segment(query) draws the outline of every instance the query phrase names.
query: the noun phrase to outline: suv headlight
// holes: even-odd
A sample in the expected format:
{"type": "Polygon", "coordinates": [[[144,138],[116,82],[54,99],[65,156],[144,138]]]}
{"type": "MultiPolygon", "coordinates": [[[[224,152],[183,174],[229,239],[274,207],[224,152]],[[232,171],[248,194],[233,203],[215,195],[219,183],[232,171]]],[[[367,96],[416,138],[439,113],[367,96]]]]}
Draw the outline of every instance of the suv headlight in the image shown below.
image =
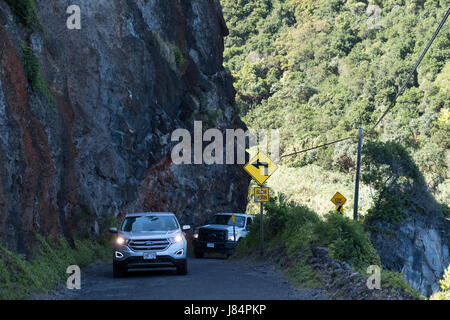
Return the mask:
{"type": "Polygon", "coordinates": [[[171,243],[178,243],[182,241],[183,239],[182,235],[180,234],[179,234],[171,238],[170,239],[171,243]]]}
{"type": "Polygon", "coordinates": [[[228,238],[229,241],[234,241],[235,239],[235,235],[237,240],[237,234],[236,232],[233,236],[233,233],[229,233],[228,238]]]}
{"type": "Polygon", "coordinates": [[[129,241],[129,239],[127,239],[122,236],[118,236],[116,239],[116,244],[121,245],[127,245],[129,241]]]}

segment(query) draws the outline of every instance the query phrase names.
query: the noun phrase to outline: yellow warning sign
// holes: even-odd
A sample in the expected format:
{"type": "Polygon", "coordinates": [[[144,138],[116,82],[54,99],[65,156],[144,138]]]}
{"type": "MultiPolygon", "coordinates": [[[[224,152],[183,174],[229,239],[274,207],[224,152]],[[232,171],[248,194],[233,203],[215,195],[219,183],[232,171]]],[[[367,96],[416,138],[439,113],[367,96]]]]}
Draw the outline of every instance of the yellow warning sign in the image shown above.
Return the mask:
{"type": "Polygon", "coordinates": [[[262,152],[259,152],[256,156],[249,161],[244,167],[244,168],[252,177],[254,179],[261,185],[278,169],[278,166],[266,155],[262,152]]]}
{"type": "Polygon", "coordinates": [[[268,202],[269,200],[269,188],[267,187],[255,187],[254,190],[254,201],[257,202],[268,202]]]}
{"type": "Polygon", "coordinates": [[[336,211],[340,212],[342,215],[344,212],[343,205],[345,204],[346,200],[346,199],[343,195],[338,192],[337,191],[333,197],[332,196],[331,202],[333,202],[336,206],[336,211]]]}
{"type": "Polygon", "coordinates": [[[338,192],[337,191],[333,197],[332,196],[331,202],[332,202],[337,206],[345,204],[346,200],[346,199],[343,195],[338,192]]]}

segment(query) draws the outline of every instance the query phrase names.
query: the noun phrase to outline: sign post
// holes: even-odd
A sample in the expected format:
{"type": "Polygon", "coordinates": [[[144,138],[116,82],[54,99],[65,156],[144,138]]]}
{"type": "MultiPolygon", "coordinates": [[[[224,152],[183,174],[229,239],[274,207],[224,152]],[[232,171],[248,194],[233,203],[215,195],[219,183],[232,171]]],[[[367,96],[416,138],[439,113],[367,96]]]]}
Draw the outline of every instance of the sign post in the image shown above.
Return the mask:
{"type": "Polygon", "coordinates": [[[262,187],[265,181],[277,170],[278,166],[266,155],[262,152],[259,152],[256,156],[249,161],[244,167],[244,168],[251,177],[257,181],[260,186],[255,188],[254,192],[254,196],[255,202],[260,202],[260,255],[263,256],[264,252],[264,229],[263,202],[268,202],[269,198],[269,189],[266,187],[262,187]]]}
{"type": "Polygon", "coordinates": [[[254,201],[260,203],[260,221],[263,223],[260,223],[260,255],[263,256],[264,252],[264,238],[263,217],[263,203],[269,201],[269,188],[267,187],[255,187],[254,190],[254,201]]]}
{"type": "Polygon", "coordinates": [[[261,200],[260,205],[260,256],[262,257],[264,254],[264,229],[263,212],[263,203],[261,200]]]}

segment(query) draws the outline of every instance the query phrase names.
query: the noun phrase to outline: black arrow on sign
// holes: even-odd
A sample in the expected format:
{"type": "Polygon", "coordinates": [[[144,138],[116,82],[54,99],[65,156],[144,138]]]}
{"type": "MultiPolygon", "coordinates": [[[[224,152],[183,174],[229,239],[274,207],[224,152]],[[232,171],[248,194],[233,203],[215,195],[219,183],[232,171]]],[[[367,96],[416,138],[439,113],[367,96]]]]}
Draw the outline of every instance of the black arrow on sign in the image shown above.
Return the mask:
{"type": "Polygon", "coordinates": [[[339,205],[336,210],[339,212],[340,212],[343,205],[339,205]]]}
{"type": "Polygon", "coordinates": [[[256,168],[258,169],[261,167],[259,166],[264,166],[264,176],[268,176],[268,163],[264,162],[260,162],[258,158],[257,161],[251,164],[256,168]]]}

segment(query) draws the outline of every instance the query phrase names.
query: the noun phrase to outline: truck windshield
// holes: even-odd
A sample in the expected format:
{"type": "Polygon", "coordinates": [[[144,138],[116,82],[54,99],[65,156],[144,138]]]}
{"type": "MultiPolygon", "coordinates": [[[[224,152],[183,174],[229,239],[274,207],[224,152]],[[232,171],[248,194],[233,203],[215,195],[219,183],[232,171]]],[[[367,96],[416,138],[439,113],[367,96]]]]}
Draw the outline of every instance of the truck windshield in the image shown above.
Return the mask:
{"type": "MultiPolygon", "coordinates": [[[[233,225],[232,218],[232,216],[230,215],[215,215],[210,219],[209,224],[228,225],[233,225]]],[[[244,227],[245,223],[245,218],[241,216],[235,216],[235,225],[238,227],[244,227]]]]}
{"type": "Polygon", "coordinates": [[[128,217],[122,222],[121,230],[127,232],[136,232],[159,231],[169,231],[178,229],[178,224],[174,216],[158,216],[145,216],[128,217]]]}

